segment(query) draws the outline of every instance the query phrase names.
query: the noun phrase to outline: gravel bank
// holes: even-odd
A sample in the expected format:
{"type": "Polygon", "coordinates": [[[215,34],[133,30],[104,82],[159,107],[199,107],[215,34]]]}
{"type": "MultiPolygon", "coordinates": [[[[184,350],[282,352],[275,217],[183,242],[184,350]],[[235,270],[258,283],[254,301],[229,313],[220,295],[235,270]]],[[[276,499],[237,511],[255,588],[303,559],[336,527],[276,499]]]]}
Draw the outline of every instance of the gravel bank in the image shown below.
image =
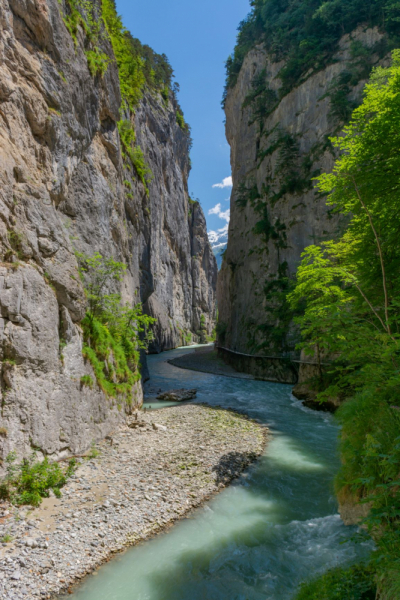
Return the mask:
{"type": "Polygon", "coordinates": [[[209,345],[202,348],[197,348],[194,352],[186,353],[183,355],[174,359],[169,360],[168,362],[173,365],[183,369],[214,374],[233,378],[246,379],[255,380],[254,376],[236,371],[234,368],[224,362],[219,356],[213,345],[209,345]]]}
{"type": "Polygon", "coordinates": [[[0,538],[13,540],[0,544],[0,598],[10,600],[49,598],[70,590],[73,585],[117,552],[147,538],[164,529],[209,498],[213,494],[224,487],[263,452],[266,440],[266,428],[233,412],[197,405],[184,405],[150,413],[139,413],[139,419],[144,421],[144,426],[133,429],[125,427],[97,446],[100,454],[95,458],[83,461],[73,477],[63,489],[63,497],[45,499],[40,508],[29,511],[25,506],[18,510],[9,505],[0,505],[0,538]]]}

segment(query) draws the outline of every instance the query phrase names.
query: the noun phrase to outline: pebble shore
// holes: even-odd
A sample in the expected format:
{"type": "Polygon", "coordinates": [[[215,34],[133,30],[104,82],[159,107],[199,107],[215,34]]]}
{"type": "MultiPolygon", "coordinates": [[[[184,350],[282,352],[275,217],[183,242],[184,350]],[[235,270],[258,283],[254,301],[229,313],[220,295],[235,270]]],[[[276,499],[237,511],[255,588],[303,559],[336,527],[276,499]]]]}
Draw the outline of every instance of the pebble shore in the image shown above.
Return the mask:
{"type": "Polygon", "coordinates": [[[183,405],[152,412],[139,412],[139,424],[133,421],[96,446],[99,456],[83,461],[62,491],[62,498],[46,498],[39,508],[25,507],[16,508],[7,503],[0,506],[0,598],[10,600],[49,599],[71,591],[74,585],[118,552],[165,529],[227,485],[263,452],[267,438],[267,428],[233,412],[199,405],[183,405]]]}

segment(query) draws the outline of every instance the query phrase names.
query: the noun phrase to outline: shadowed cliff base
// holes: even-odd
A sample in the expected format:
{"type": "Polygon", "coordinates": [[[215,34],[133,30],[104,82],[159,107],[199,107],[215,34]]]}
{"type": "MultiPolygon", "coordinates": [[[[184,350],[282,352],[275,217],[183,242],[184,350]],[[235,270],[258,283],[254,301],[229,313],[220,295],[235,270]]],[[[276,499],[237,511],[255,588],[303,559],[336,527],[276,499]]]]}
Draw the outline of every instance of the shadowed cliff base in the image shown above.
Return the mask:
{"type": "Polygon", "coordinates": [[[294,384],[298,383],[298,366],[297,362],[287,359],[279,357],[255,356],[238,353],[225,348],[217,347],[213,345],[209,345],[204,348],[197,349],[192,353],[174,359],[169,362],[175,366],[186,369],[230,377],[245,379],[254,379],[265,381],[294,384]]]}
{"type": "Polygon", "coordinates": [[[224,362],[224,361],[219,355],[217,349],[216,350],[213,343],[202,348],[198,348],[192,352],[168,361],[171,364],[179,368],[229,377],[233,378],[248,379],[255,379],[253,375],[239,372],[235,370],[232,366],[224,362]]]}
{"type": "Polygon", "coordinates": [[[310,374],[315,367],[314,363],[287,361],[279,358],[269,357],[255,357],[243,355],[228,351],[222,348],[215,348],[213,343],[202,348],[197,348],[192,352],[168,361],[171,364],[179,368],[239,379],[262,380],[295,384],[292,391],[293,395],[298,399],[302,401],[303,405],[314,410],[326,412],[335,412],[341,404],[337,398],[332,398],[327,401],[322,402],[317,399],[318,393],[313,387],[313,381],[310,374]],[[235,366],[239,369],[253,369],[257,372],[251,374],[235,370],[235,366]],[[309,375],[308,379],[305,374],[309,375]]]}

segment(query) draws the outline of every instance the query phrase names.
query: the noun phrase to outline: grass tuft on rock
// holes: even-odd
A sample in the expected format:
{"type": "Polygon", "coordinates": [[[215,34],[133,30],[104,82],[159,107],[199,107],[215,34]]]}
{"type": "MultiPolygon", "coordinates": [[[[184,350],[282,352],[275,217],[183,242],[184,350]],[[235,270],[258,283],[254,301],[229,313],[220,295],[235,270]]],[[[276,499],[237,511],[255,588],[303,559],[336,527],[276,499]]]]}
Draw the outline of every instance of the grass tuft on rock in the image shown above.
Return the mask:
{"type": "Polygon", "coordinates": [[[0,484],[0,499],[9,501],[16,505],[26,505],[39,506],[43,498],[49,497],[51,490],[57,497],[61,496],[61,489],[65,484],[74,471],[76,466],[76,461],[71,459],[66,468],[62,468],[59,463],[50,463],[47,457],[42,461],[37,460],[37,456],[35,452],[28,458],[17,464],[17,456],[15,452],[10,452],[6,459],[6,475],[0,484]]]}

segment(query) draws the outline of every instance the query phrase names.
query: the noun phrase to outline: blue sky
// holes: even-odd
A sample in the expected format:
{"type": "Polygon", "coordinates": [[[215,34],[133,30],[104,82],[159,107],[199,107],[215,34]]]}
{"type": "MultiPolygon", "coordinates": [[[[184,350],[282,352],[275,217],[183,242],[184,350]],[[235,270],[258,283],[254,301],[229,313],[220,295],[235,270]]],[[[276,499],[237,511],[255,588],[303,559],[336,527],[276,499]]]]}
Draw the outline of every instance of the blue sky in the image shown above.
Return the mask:
{"type": "Polygon", "coordinates": [[[229,200],[231,188],[226,180],[230,175],[230,150],[225,138],[224,123],[224,114],[221,108],[221,101],[225,79],[225,61],[234,48],[239,22],[245,18],[250,9],[249,0],[140,0],[116,0],[118,12],[122,15],[124,24],[141,42],[150,45],[157,53],[165,53],[170,61],[181,89],[179,99],[187,122],[192,126],[193,147],[191,155],[193,167],[189,182],[189,191],[195,198],[199,198],[206,214],[209,230],[217,231],[226,225],[229,214],[229,200]],[[216,183],[225,187],[213,187],[216,183]],[[213,208],[214,214],[208,214],[213,208]]]}

